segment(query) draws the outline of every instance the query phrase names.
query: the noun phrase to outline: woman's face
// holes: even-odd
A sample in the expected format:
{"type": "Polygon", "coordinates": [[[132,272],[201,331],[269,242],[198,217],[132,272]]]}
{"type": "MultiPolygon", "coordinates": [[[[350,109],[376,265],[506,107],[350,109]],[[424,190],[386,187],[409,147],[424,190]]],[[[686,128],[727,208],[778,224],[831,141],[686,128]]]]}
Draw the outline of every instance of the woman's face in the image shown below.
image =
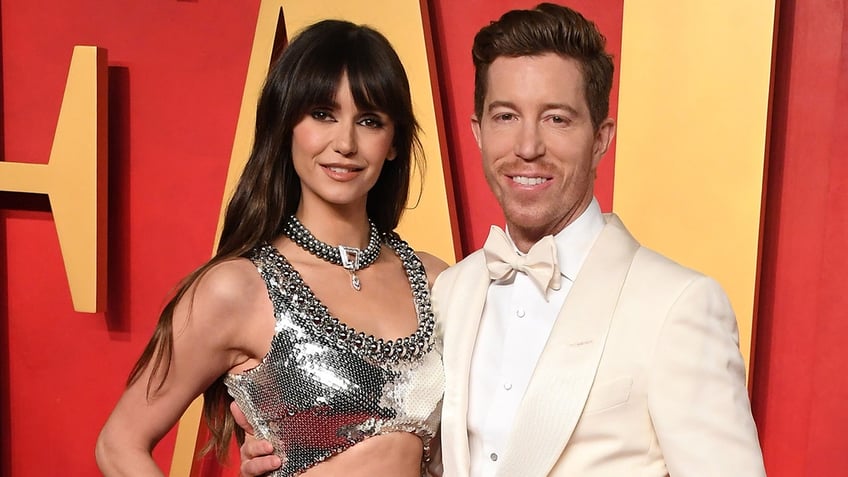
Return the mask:
{"type": "Polygon", "coordinates": [[[338,85],[333,104],[313,106],[293,128],[292,150],[293,164],[302,186],[301,206],[307,206],[313,203],[335,206],[360,206],[365,208],[368,193],[379,177],[384,161],[395,159],[396,152],[393,146],[394,124],[387,114],[380,111],[360,110],[354,102],[346,72],[344,73],[338,85]]]}

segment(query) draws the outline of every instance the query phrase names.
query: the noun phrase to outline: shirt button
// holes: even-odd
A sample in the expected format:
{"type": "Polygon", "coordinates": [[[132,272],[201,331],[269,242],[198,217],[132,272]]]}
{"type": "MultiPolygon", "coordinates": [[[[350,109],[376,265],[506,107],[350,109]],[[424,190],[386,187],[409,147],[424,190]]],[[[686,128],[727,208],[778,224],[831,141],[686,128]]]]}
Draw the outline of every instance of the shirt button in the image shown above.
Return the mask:
{"type": "Polygon", "coordinates": [[[512,384],[508,382],[507,382],[503,384],[503,388],[508,391],[512,389],[512,384]]]}
{"type": "Polygon", "coordinates": [[[498,459],[498,455],[495,453],[491,453],[490,456],[491,461],[496,462],[498,459]]]}
{"type": "Polygon", "coordinates": [[[524,309],[520,308],[516,310],[516,315],[517,317],[522,318],[525,316],[525,312],[524,309]]]}

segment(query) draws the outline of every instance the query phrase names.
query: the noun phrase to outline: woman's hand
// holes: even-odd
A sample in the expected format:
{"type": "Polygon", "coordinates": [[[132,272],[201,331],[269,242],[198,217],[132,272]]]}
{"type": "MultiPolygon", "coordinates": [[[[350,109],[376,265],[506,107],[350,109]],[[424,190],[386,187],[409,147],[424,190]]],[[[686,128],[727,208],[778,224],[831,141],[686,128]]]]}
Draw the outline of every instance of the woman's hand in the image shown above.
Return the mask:
{"type": "Polygon", "coordinates": [[[256,477],[277,469],[281,467],[282,463],[279,457],[273,454],[273,447],[270,442],[263,440],[256,439],[253,435],[253,429],[247,421],[243,413],[234,401],[230,406],[231,411],[237,424],[245,431],[245,442],[240,448],[240,471],[243,477],[256,477]]]}

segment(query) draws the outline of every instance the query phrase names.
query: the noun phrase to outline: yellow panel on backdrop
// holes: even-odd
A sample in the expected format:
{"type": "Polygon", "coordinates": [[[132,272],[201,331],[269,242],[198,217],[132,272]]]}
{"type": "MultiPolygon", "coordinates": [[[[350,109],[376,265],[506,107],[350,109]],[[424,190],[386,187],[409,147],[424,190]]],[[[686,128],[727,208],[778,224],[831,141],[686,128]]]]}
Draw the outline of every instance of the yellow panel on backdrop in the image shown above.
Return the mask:
{"type": "Polygon", "coordinates": [[[614,210],[621,215],[637,238],[645,245],[658,250],[681,263],[714,276],[727,291],[736,312],[740,330],[740,347],[749,365],[756,284],[774,28],[775,1],[704,0],[681,2],[677,0],[624,0],[618,128],[614,191],[614,210]]]}
{"type": "Polygon", "coordinates": [[[107,275],[108,147],[108,75],[107,50],[93,46],[74,46],[48,164],[35,164],[0,161],[0,191],[48,194],[74,309],[85,313],[100,313],[106,310],[107,275]]]}

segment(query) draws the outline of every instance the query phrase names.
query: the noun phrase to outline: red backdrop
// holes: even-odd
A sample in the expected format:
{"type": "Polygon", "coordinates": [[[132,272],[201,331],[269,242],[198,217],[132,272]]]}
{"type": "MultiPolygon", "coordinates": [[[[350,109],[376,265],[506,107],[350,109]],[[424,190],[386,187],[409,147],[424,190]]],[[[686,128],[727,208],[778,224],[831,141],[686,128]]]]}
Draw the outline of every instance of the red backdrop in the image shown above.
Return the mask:
{"type": "Polygon", "coordinates": [[[848,451],[845,434],[848,424],[848,381],[843,367],[848,360],[848,298],[842,277],[848,269],[848,188],[848,121],[844,120],[848,105],[848,0],[781,0],[778,28],[766,211],[764,229],[757,340],[753,384],[753,409],[760,431],[769,477],[848,476],[848,451]]]}
{"type": "MultiPolygon", "coordinates": [[[[96,475],[92,451],[97,433],[122,389],[123,380],[151,332],[165,296],[176,281],[210,255],[256,19],[259,0],[147,1],[65,0],[0,0],[2,161],[46,163],[74,44],[94,44],[109,50],[110,275],[108,311],[96,315],[73,312],[52,217],[44,197],[0,193],[0,476],[96,475]]],[[[845,112],[848,107],[848,35],[844,26],[848,0],[782,1],[780,7],[761,278],[753,402],[770,476],[841,475],[848,473],[843,431],[848,425],[848,386],[839,365],[848,359],[846,305],[837,275],[848,267],[845,182],[848,177],[845,112]]],[[[472,105],[472,77],[469,50],[474,31],[507,9],[535,4],[531,1],[431,0],[426,12],[430,17],[464,252],[481,245],[488,225],[502,220],[481,176],[478,153],[468,126],[472,105]]],[[[622,0],[568,2],[598,22],[617,57],[620,50],[622,0]]],[[[605,210],[612,204],[613,153],[603,161],[598,195],[605,210]]],[[[168,469],[173,433],[161,445],[156,459],[168,469]]],[[[612,112],[617,106],[617,75],[612,112]]]]}
{"type": "MultiPolygon", "coordinates": [[[[109,309],[101,314],[74,313],[51,215],[40,201],[34,211],[20,210],[17,194],[0,202],[0,266],[0,308],[9,344],[0,351],[9,376],[2,383],[8,419],[2,419],[3,475],[26,476],[59,475],[97,476],[92,450],[96,436],[119,395],[128,371],[152,332],[166,295],[179,278],[210,257],[258,9],[258,1],[126,1],[84,0],[34,2],[27,0],[3,0],[0,6],[2,21],[3,160],[19,162],[47,162],[73,45],[94,44],[108,49],[109,83],[109,309]]],[[[165,438],[156,456],[163,468],[168,469],[174,433],[165,438]]]]}

